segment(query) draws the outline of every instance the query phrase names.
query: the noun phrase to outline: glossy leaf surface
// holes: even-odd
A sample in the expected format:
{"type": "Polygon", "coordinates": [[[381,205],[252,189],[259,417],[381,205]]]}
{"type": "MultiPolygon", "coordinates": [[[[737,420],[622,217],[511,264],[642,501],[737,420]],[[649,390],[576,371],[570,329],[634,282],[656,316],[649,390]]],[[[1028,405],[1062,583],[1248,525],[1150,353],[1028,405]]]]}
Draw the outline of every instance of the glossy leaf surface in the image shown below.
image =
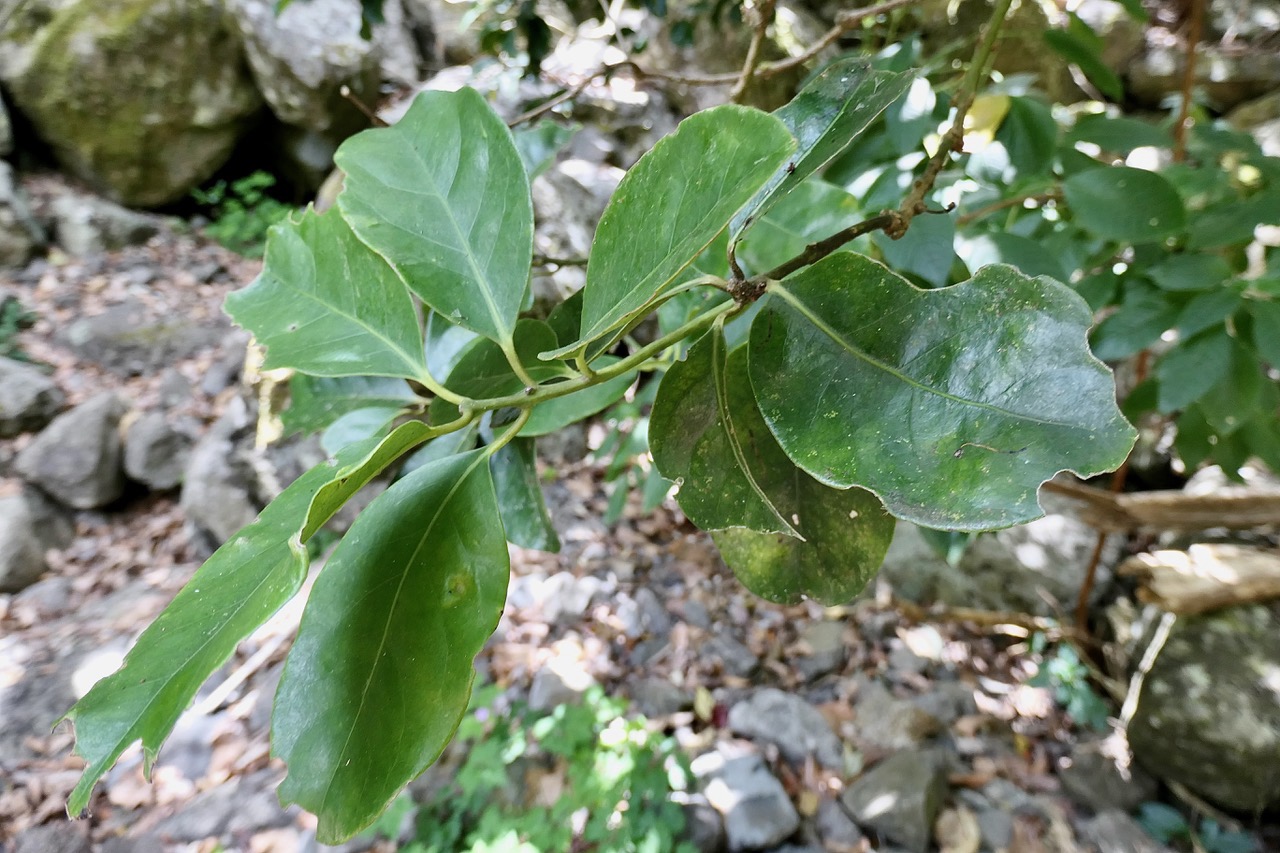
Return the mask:
{"type": "Polygon", "coordinates": [[[1087,351],[1086,336],[1092,320],[1088,307],[1073,291],[1046,278],[1032,279],[1007,266],[987,266],[965,284],[923,292],[868,257],[838,252],[784,282],[771,284],[767,303],[752,326],[749,370],[763,416],[790,458],[821,482],[838,487],[860,485],[878,494],[893,515],[937,528],[975,530],[1013,525],[1042,515],[1035,496],[1039,484],[1065,468],[1086,476],[1119,466],[1136,436],[1115,405],[1112,374],[1087,351]]]}
{"type": "Polygon", "coordinates": [[[272,229],[261,274],[246,288],[228,295],[225,310],[266,347],[265,368],[293,368],[309,374],[327,377],[365,375],[419,378],[425,371],[422,336],[413,302],[403,283],[383,259],[359,241],[335,209],[320,215],[309,209],[298,220],[281,223],[272,229]]]}
{"type": "Polygon", "coordinates": [[[319,816],[317,836],[324,844],[346,839],[369,825],[405,784],[425,770],[440,754],[466,709],[474,677],[473,660],[497,624],[505,599],[510,568],[488,463],[480,450],[424,465],[383,493],[360,515],[316,581],[277,693],[272,728],[273,753],[286,761],[289,771],[279,790],[282,802],[298,804],[319,816]]]}
{"type": "Polygon", "coordinates": [[[705,531],[739,527],[797,536],[794,526],[779,512],[766,486],[795,468],[774,441],[760,441],[761,429],[767,437],[768,431],[756,409],[745,370],[735,375],[727,370],[727,349],[723,333],[718,325],[690,349],[686,359],[669,368],[659,387],[650,418],[649,439],[654,461],[663,476],[679,484],[678,500],[687,517],[705,531]]]}
{"type": "MultiPolygon", "coordinates": [[[[554,433],[576,422],[602,411],[622,398],[635,381],[636,373],[631,372],[563,396],[550,399],[534,407],[528,420],[520,432],[520,436],[533,437],[554,433]]],[[[595,368],[602,369],[616,362],[617,358],[607,356],[596,359],[595,368]]]]}
{"type": "Polygon", "coordinates": [[[532,204],[527,173],[506,126],[473,89],[454,92],[429,91],[419,94],[404,117],[395,126],[366,131],[344,142],[334,160],[345,173],[345,185],[337,204],[359,238],[387,259],[415,293],[451,321],[505,345],[510,341],[526,288],[532,253],[532,204]]]}
{"type": "Polygon", "coordinates": [[[559,552],[560,543],[543,496],[537,472],[534,439],[517,438],[499,450],[490,460],[503,525],[507,540],[520,547],[549,552],[559,552]]]}
{"type": "Polygon", "coordinates": [[[1129,167],[1101,167],[1072,175],[1063,182],[1063,193],[1078,225],[1090,233],[1110,240],[1136,243],[1157,240],[1174,235],[1186,226],[1186,212],[1181,199],[1169,181],[1156,173],[1129,167]]]}
{"type": "Polygon", "coordinates": [[[646,153],[624,177],[601,219],[592,248],[584,291],[580,341],[590,341],[621,325],[661,294],[725,227],[733,215],[786,160],[796,144],[779,119],[750,108],[726,105],[696,113],[646,153]]]}
{"type": "Polygon", "coordinates": [[[148,771],[165,739],[202,684],[230,657],[237,644],[261,625],[297,592],[306,574],[308,555],[299,535],[317,491],[336,477],[341,468],[361,458],[371,447],[354,445],[336,460],[311,469],[282,492],[252,524],[221,545],[134,644],[121,669],[101,680],[65,715],[76,723],[76,752],[89,763],[68,802],[68,812],[76,816],[87,807],[94,784],[133,742],[141,741],[148,771]]]}
{"type": "Polygon", "coordinates": [[[881,112],[905,93],[914,77],[912,72],[890,72],[873,69],[867,61],[857,58],[846,58],[831,64],[808,83],[790,102],[773,113],[799,142],[795,153],[733,218],[731,232],[734,241],[776,202],[850,146],[881,112]]]}
{"type": "MultiPolygon", "coordinates": [[[[477,340],[460,354],[448,378],[446,385],[455,392],[471,398],[497,397],[517,393],[525,387],[525,383],[514,373],[503,351],[495,344],[486,340],[477,340]]],[[[531,319],[521,319],[517,327],[514,338],[514,347],[517,356],[532,378],[539,382],[565,375],[563,365],[538,361],[538,353],[553,348],[556,342],[555,332],[543,321],[531,319]]]]}
{"type": "Polygon", "coordinates": [[[287,431],[304,433],[322,430],[347,413],[361,409],[377,407],[398,408],[404,407],[417,399],[408,384],[401,379],[386,377],[316,377],[299,373],[290,380],[290,404],[280,416],[287,431]]]}

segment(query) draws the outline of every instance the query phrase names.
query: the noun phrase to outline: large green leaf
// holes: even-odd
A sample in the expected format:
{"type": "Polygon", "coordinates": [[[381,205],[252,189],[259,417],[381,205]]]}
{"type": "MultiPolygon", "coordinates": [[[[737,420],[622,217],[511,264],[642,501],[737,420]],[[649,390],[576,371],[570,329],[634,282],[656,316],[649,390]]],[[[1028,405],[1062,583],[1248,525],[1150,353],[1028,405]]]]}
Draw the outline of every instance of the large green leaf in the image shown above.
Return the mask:
{"type": "Polygon", "coordinates": [[[1075,223],[1089,233],[1114,241],[1138,243],[1157,240],[1177,234],[1186,226],[1186,211],[1176,190],[1166,179],[1155,173],[1130,167],[1108,166],[1073,174],[1062,183],[1064,196],[1074,215],[1075,223]]]}
{"type": "Polygon", "coordinates": [[[1125,458],[1136,436],[1115,405],[1113,377],[1088,351],[1086,337],[1092,316],[1076,293],[1049,278],[1030,279],[1008,266],[988,266],[963,285],[922,292],[875,261],[843,251],[770,288],[766,304],[752,326],[749,370],[763,416],[790,458],[824,484],[839,487],[860,485],[876,493],[896,516],[937,528],[975,530],[1008,526],[1042,515],[1035,496],[1038,486],[1063,468],[1087,476],[1117,467],[1125,458]]]}
{"type": "Polygon", "coordinates": [[[733,218],[731,226],[732,239],[735,244],[745,230],[777,201],[849,147],[873,120],[908,89],[914,76],[913,72],[895,73],[873,69],[868,61],[858,58],[846,58],[834,62],[815,77],[789,102],[774,113],[798,141],[796,152],[733,218]]]}
{"type": "Polygon", "coordinates": [[[346,175],[338,206],[356,234],[390,263],[414,292],[446,318],[504,345],[509,344],[526,288],[532,253],[532,206],[528,176],[507,128],[473,89],[454,92],[429,91],[419,94],[404,117],[394,126],[364,132],[344,142],[334,159],[346,175]]]}
{"type": "Polygon", "coordinates": [[[388,489],[363,511],[316,581],[277,692],[272,725],[273,754],[284,759],[289,771],[279,790],[282,803],[297,803],[318,816],[317,839],[334,844],[366,828],[408,782],[420,774],[440,755],[466,709],[474,677],[473,660],[496,626],[505,600],[510,565],[485,451],[475,451],[424,465],[388,489]]]}
{"type": "MultiPolygon", "coordinates": [[[[305,576],[309,559],[300,534],[318,491],[371,450],[372,443],[348,448],[338,459],[316,466],[290,485],[249,525],[220,547],[137,640],[120,670],[98,682],[64,717],[75,721],[76,751],[89,763],[68,801],[68,812],[76,816],[87,807],[94,784],[133,742],[141,741],[148,772],[161,746],[203,682],[229,658],[238,643],[256,629],[297,592],[305,576]]],[[[319,523],[308,526],[313,530],[327,519],[317,517],[319,523]]]]}
{"type": "Polygon", "coordinates": [[[1275,368],[1280,368],[1280,304],[1258,300],[1251,300],[1248,309],[1253,320],[1253,342],[1262,359],[1275,368]]]}
{"type": "Polygon", "coordinates": [[[796,144],[779,119],[751,108],[727,105],[697,113],[682,122],[674,133],[664,138],[627,173],[611,200],[599,224],[591,254],[584,291],[580,341],[591,341],[623,325],[667,289],[698,254],[724,229],[733,215],[784,162],[796,144]]]}
{"type": "Polygon", "coordinates": [[[325,428],[344,415],[360,409],[374,407],[401,408],[418,399],[407,384],[401,379],[386,377],[360,376],[330,378],[326,377],[315,377],[299,373],[290,380],[290,403],[280,417],[288,432],[315,432],[325,428]]]}
{"type": "Polygon", "coordinates": [[[726,563],[745,586],[759,596],[780,603],[796,603],[808,597],[828,605],[844,604],[859,594],[878,571],[892,539],[895,522],[872,492],[857,488],[841,490],[822,485],[796,468],[794,486],[789,497],[803,540],[788,535],[763,533],[741,528],[717,531],[710,533],[726,563]]]}
{"type": "Polygon", "coordinates": [[[535,443],[533,439],[517,438],[499,450],[490,460],[503,525],[507,540],[523,548],[552,552],[560,551],[560,543],[544,499],[536,468],[535,443]]]}
{"type": "MultiPolygon", "coordinates": [[[[761,431],[750,429],[759,418],[745,371],[734,374],[727,369],[727,348],[721,326],[717,326],[690,349],[686,359],[673,365],[663,377],[650,417],[649,438],[654,461],[662,475],[680,485],[678,500],[687,517],[705,531],[741,527],[759,531],[798,535],[790,522],[779,512],[762,480],[795,468],[773,440],[749,444],[761,431]]],[[[762,420],[759,425],[768,434],[762,420]]]]}
{"type": "MultiPolygon", "coordinates": [[[[602,411],[623,397],[634,382],[637,373],[629,372],[614,378],[563,396],[550,399],[534,407],[528,420],[520,431],[520,436],[535,437],[553,433],[569,425],[602,411]]],[[[597,369],[604,369],[617,361],[617,357],[603,356],[594,363],[597,369]]]]}
{"type": "Polygon", "coordinates": [[[422,337],[412,299],[400,280],[384,260],[359,241],[335,209],[320,215],[309,209],[297,219],[278,224],[270,232],[263,271],[247,288],[230,294],[225,301],[226,310],[236,322],[253,333],[266,348],[265,368],[292,368],[314,375],[327,377],[365,375],[421,378],[425,371],[422,337]]]}
{"type": "Polygon", "coordinates": [[[1154,372],[1159,383],[1158,410],[1163,413],[1171,413],[1183,409],[1203,396],[1229,376],[1234,342],[1222,327],[1181,342],[1162,356],[1154,372]]]}
{"type": "MultiPolygon", "coordinates": [[[[492,342],[482,339],[476,341],[461,353],[449,375],[446,385],[454,392],[472,398],[498,397],[520,392],[525,386],[524,381],[514,373],[506,356],[500,347],[492,342]]],[[[540,362],[538,353],[554,348],[557,341],[554,331],[543,320],[521,319],[517,325],[514,336],[514,351],[533,380],[541,382],[567,374],[563,364],[540,362]]]]}

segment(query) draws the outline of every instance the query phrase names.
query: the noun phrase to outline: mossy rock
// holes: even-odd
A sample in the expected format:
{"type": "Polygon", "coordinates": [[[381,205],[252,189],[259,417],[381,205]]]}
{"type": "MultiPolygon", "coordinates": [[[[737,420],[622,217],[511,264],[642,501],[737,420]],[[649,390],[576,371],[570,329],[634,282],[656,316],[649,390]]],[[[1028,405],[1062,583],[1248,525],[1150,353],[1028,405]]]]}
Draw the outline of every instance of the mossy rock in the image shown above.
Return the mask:
{"type": "Polygon", "coordinates": [[[0,33],[0,78],[12,95],[13,101],[67,169],[117,201],[139,207],[158,206],[179,199],[221,167],[261,103],[244,60],[242,49],[217,0],[31,0],[21,5],[0,33]]]}

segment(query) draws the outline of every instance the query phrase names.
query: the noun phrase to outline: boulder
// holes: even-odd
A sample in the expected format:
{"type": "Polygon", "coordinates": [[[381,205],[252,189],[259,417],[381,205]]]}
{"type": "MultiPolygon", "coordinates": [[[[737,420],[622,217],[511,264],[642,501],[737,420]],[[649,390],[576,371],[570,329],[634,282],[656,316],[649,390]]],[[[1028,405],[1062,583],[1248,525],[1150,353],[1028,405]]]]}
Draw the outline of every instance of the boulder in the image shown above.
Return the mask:
{"type": "MultiPolygon", "coordinates": [[[[1054,611],[1046,596],[1061,603],[1073,602],[1083,581],[1096,540],[1096,531],[1071,517],[1055,514],[1012,528],[980,536],[965,553],[957,566],[950,566],[924,538],[919,528],[907,522],[899,522],[880,574],[893,588],[895,593],[911,601],[1024,612],[1053,617],[1054,611]]],[[[1119,539],[1112,542],[1099,567],[1097,590],[1109,579],[1111,558],[1119,539]]]]}
{"type": "Polygon", "coordinates": [[[1110,809],[1133,812],[1144,802],[1154,799],[1157,792],[1157,782],[1140,767],[1122,767],[1107,752],[1105,739],[1087,739],[1072,746],[1070,756],[1062,761],[1058,769],[1058,775],[1065,793],[1074,801],[1097,813],[1110,809]]]}
{"type": "Polygon", "coordinates": [[[0,32],[0,78],[16,105],[65,168],[122,204],[143,207],[158,206],[180,199],[223,164],[262,102],[245,65],[240,39],[229,28],[222,0],[30,0],[16,5],[0,32]]]}
{"type": "Polygon", "coordinates": [[[255,475],[238,448],[242,441],[250,436],[253,420],[244,401],[237,397],[192,449],[183,477],[180,505],[190,523],[218,546],[256,519],[259,509],[255,496],[255,475]]]}
{"type": "Polygon", "coordinates": [[[11,121],[3,97],[0,95],[0,157],[5,157],[12,153],[14,149],[14,142],[11,121]]]}
{"type": "Polygon", "coordinates": [[[126,409],[125,403],[112,392],[104,392],[54,419],[17,457],[15,467],[20,476],[66,505],[79,509],[90,509],[105,506],[121,496],[124,486],[121,444],[118,427],[126,409]]]}
{"type": "Polygon", "coordinates": [[[136,300],[128,300],[97,315],[76,320],[61,335],[63,342],[84,360],[91,361],[119,376],[147,375],[159,372],[176,361],[225,340],[231,325],[226,321],[197,324],[187,317],[177,316],[150,318],[146,307],[136,300]]]}
{"type": "Polygon", "coordinates": [[[65,402],[65,396],[55,383],[44,373],[32,365],[6,358],[0,357],[0,438],[8,438],[27,432],[37,431],[45,427],[61,410],[65,402]]]}
{"type": "Polygon", "coordinates": [[[1280,648],[1280,605],[1256,604],[1225,609],[1198,616],[1178,617],[1145,679],[1138,706],[1127,730],[1136,760],[1157,777],[1177,782],[1220,806],[1244,812],[1257,812],[1280,805],[1280,648]]]}
{"type": "Polygon", "coordinates": [[[23,495],[0,497],[0,593],[11,593],[18,592],[34,583],[45,570],[44,547],[35,531],[35,519],[23,495]]]}
{"type": "Polygon", "coordinates": [[[727,722],[729,730],[741,736],[775,744],[788,760],[800,765],[811,755],[827,768],[838,769],[843,768],[843,750],[840,741],[820,712],[802,698],[775,688],[763,688],[755,691],[747,700],[736,703],[729,711],[727,722]]]}
{"type": "Polygon", "coordinates": [[[156,218],[130,210],[105,199],[87,194],[69,193],[56,197],[50,206],[55,240],[64,251],[73,256],[82,256],[114,250],[144,243],[160,230],[156,218]]]}
{"type": "Polygon", "coordinates": [[[17,182],[14,171],[8,163],[0,161],[0,268],[18,266],[26,263],[46,242],[43,230],[32,215],[26,196],[17,182]]]}
{"type": "Polygon", "coordinates": [[[162,413],[153,412],[140,416],[126,431],[124,454],[124,467],[129,477],[155,490],[169,490],[179,485],[191,451],[192,439],[188,434],[174,427],[162,413]]]}
{"type": "Polygon", "coordinates": [[[910,750],[895,754],[877,765],[853,782],[841,797],[861,827],[874,829],[883,837],[915,853],[924,853],[929,847],[933,827],[943,803],[947,788],[945,765],[940,754],[932,750],[910,750]]]}

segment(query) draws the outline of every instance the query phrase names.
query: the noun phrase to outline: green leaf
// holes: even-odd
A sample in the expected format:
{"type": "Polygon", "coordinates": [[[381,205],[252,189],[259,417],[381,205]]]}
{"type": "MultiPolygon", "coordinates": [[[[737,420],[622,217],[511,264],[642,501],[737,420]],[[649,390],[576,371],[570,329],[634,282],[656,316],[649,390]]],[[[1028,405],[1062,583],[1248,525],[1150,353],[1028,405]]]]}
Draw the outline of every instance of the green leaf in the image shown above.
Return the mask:
{"type": "Polygon", "coordinates": [[[1198,294],[1190,300],[1182,310],[1175,325],[1176,330],[1184,338],[1188,338],[1206,329],[1221,325],[1239,309],[1243,302],[1243,296],[1238,287],[1220,287],[1215,290],[1198,294]]]}
{"type": "MultiPolygon", "coordinates": [[[[635,381],[636,373],[630,372],[596,385],[589,386],[564,396],[550,399],[535,406],[519,435],[526,437],[547,435],[602,411],[623,397],[635,381]]],[[[603,369],[619,361],[616,357],[604,356],[595,361],[596,369],[603,369]]]]}
{"type": "Polygon", "coordinates": [[[1147,122],[1125,117],[1113,117],[1102,114],[1081,116],[1066,137],[1067,143],[1086,142],[1096,145],[1104,152],[1125,155],[1140,147],[1172,148],[1173,139],[1167,130],[1147,122]]]}
{"type": "Polygon", "coordinates": [[[1176,323],[1180,310],[1179,305],[1169,301],[1168,296],[1149,286],[1130,280],[1124,283],[1125,292],[1118,310],[1099,324],[1093,336],[1093,349],[1098,358],[1111,361],[1127,358],[1159,340],[1162,334],[1176,323]]]}
{"type": "Polygon", "coordinates": [[[544,120],[532,126],[513,131],[513,141],[530,181],[547,170],[554,161],[557,155],[579,130],[579,126],[565,126],[554,121],[544,120]]]}
{"type": "Polygon", "coordinates": [[[428,368],[432,376],[443,379],[449,376],[464,351],[480,337],[476,333],[450,322],[434,311],[428,311],[425,325],[426,353],[428,368]]]}
{"type": "Polygon", "coordinates": [[[649,439],[654,461],[663,476],[681,486],[676,498],[687,517],[705,531],[739,527],[798,536],[792,524],[780,513],[761,479],[794,471],[794,466],[771,437],[755,405],[745,368],[733,375],[727,368],[727,353],[722,329],[718,325],[690,349],[686,359],[671,366],[661,381],[650,417],[649,439]]]}
{"type": "MultiPolygon", "coordinates": [[[[471,398],[499,397],[517,393],[526,387],[524,381],[517,376],[500,346],[490,341],[481,339],[476,341],[460,355],[446,383],[450,390],[471,398]]],[[[514,334],[514,351],[534,381],[543,382],[556,377],[568,375],[562,364],[542,362],[538,358],[539,353],[554,348],[557,341],[553,330],[543,321],[532,319],[520,319],[514,334]]]]}
{"type": "Polygon", "coordinates": [[[500,449],[490,460],[503,525],[507,540],[523,548],[551,552],[560,551],[560,543],[544,499],[537,472],[534,440],[517,438],[500,449]]]}
{"type": "Polygon", "coordinates": [[[1250,351],[1232,339],[1231,365],[1226,377],[1203,395],[1199,402],[1209,423],[1220,436],[1227,436],[1233,433],[1249,420],[1258,403],[1265,380],[1259,363],[1250,351]]]}
{"type": "Polygon", "coordinates": [[[625,176],[600,221],[591,253],[584,294],[580,341],[591,341],[625,324],[674,283],[681,272],[725,227],[733,215],[784,162],[796,145],[782,122],[773,116],[745,107],[726,105],[697,113],[682,122],[675,132],[657,143],[625,176]]]}
{"type": "Polygon", "coordinates": [[[379,256],[362,244],[335,210],[320,215],[309,209],[300,218],[274,226],[269,237],[263,271],[248,287],[227,296],[226,311],[240,325],[252,332],[267,349],[264,368],[288,367],[322,377],[370,375],[418,378],[425,372],[422,339],[413,302],[403,283],[379,256]]]}
{"type": "Polygon", "coordinates": [[[1159,383],[1158,410],[1163,413],[1169,413],[1183,409],[1203,396],[1218,383],[1224,381],[1230,368],[1233,342],[1223,329],[1217,329],[1182,342],[1163,356],[1156,368],[1155,374],[1159,383]]]}
{"type": "Polygon", "coordinates": [[[932,286],[939,287],[947,284],[956,255],[953,247],[955,236],[955,223],[950,215],[921,215],[913,219],[911,227],[903,236],[895,240],[880,232],[873,234],[872,239],[885,261],[896,270],[916,275],[932,286]]]}
{"type": "Polygon", "coordinates": [[[936,528],[976,530],[1007,526],[1041,516],[1035,493],[1041,483],[1066,468],[1086,477],[1121,465],[1136,437],[1116,407],[1112,375],[1090,354],[1085,341],[1092,317],[1081,297],[1056,281],[1027,278],[1008,266],[986,266],[964,285],[923,292],[867,257],[836,253],[784,282],[770,283],[767,303],[752,326],[749,371],[762,414],[789,457],[822,483],[840,488],[859,485],[876,493],[894,515],[936,528]]]}
{"type": "Polygon", "coordinates": [[[345,414],[364,408],[375,407],[402,408],[418,398],[402,379],[382,377],[358,376],[333,378],[315,377],[299,373],[290,380],[290,404],[281,415],[284,426],[291,433],[308,433],[320,431],[345,414]]]}
{"type": "Polygon", "coordinates": [[[528,178],[508,129],[474,89],[452,92],[430,91],[419,94],[404,117],[395,126],[366,131],[344,142],[334,159],[345,174],[344,187],[337,204],[356,234],[389,262],[414,292],[447,319],[508,347],[526,288],[532,255],[532,205],[528,178]]]}
{"type": "Polygon", "coordinates": [[[1075,223],[1089,233],[1114,241],[1135,243],[1159,240],[1180,232],[1186,225],[1186,213],[1178,193],[1166,179],[1155,173],[1130,167],[1108,166],[1077,173],[1063,181],[1064,196],[1074,215],[1075,223]]]}
{"type": "Polygon", "coordinates": [[[1146,273],[1156,285],[1165,290],[1172,291],[1189,291],[1212,290],[1218,288],[1233,276],[1232,270],[1225,260],[1218,256],[1204,253],[1172,254],[1165,259],[1149,268],[1146,273]]]}
{"type": "Polygon", "coordinates": [[[848,148],[885,109],[906,92],[914,76],[913,72],[892,73],[873,69],[868,61],[858,58],[846,58],[834,62],[816,76],[788,103],[773,113],[798,141],[798,147],[789,161],[769,178],[765,184],[733,218],[731,227],[731,241],[735,244],[752,222],[759,219],[777,201],[848,148]]]}
{"type": "Polygon", "coordinates": [[[1069,278],[1060,260],[1041,243],[1028,238],[1005,232],[993,232],[972,237],[962,241],[961,254],[968,268],[975,270],[992,263],[1004,263],[1016,267],[1025,274],[1031,276],[1045,275],[1060,281],[1069,278]]]}
{"type": "Polygon", "coordinates": [[[75,721],[76,751],[89,763],[67,802],[70,815],[78,815],[87,807],[94,784],[132,743],[141,740],[148,774],[165,739],[202,684],[230,657],[237,644],[261,625],[297,592],[306,574],[308,558],[300,533],[318,490],[335,479],[341,469],[370,451],[368,444],[348,448],[338,459],[315,466],[283,491],[251,524],[221,545],[134,644],[120,670],[99,681],[63,718],[75,721]]]}
{"type": "Polygon", "coordinates": [[[333,455],[349,444],[375,437],[380,438],[389,432],[392,423],[404,410],[400,408],[382,407],[371,407],[356,410],[345,414],[336,420],[325,429],[320,439],[321,448],[328,454],[333,455]]]}
{"type": "Polygon", "coordinates": [[[1017,96],[1009,98],[1009,110],[995,136],[996,141],[1003,144],[1008,153],[1009,161],[1016,171],[1017,178],[1022,178],[1047,173],[1053,165],[1055,142],[1058,135],[1058,126],[1049,107],[1036,99],[1025,96],[1017,96]]]}
{"type": "Polygon", "coordinates": [[[1049,29],[1044,32],[1044,38],[1050,47],[1069,62],[1076,64],[1089,80],[1111,101],[1121,101],[1124,97],[1123,83],[1113,70],[1104,63],[1100,55],[1100,46],[1095,36],[1090,39],[1093,34],[1075,15],[1071,15],[1072,21],[1068,30],[1049,29]]]}
{"type": "MultiPolygon", "coordinates": [[[[738,245],[737,258],[752,274],[764,272],[805,250],[808,243],[836,232],[861,218],[862,211],[855,197],[842,188],[818,179],[810,179],[791,189],[786,196],[776,200],[768,213],[758,216],[738,245]]],[[[846,247],[852,250],[870,241],[864,237],[846,247]]]]}
{"type": "Polygon", "coordinates": [[[360,515],[316,581],[278,689],[272,723],[273,754],[285,760],[289,771],[278,792],[282,802],[299,804],[319,817],[317,837],[323,844],[343,841],[371,824],[402,787],[433,763],[453,734],[467,706],[474,677],[473,660],[498,623],[505,599],[510,568],[489,466],[482,450],[427,464],[392,486],[360,515]]]}
{"type": "Polygon", "coordinates": [[[1251,300],[1248,310],[1253,320],[1253,342],[1262,359],[1275,368],[1280,368],[1280,303],[1251,300]]]}

